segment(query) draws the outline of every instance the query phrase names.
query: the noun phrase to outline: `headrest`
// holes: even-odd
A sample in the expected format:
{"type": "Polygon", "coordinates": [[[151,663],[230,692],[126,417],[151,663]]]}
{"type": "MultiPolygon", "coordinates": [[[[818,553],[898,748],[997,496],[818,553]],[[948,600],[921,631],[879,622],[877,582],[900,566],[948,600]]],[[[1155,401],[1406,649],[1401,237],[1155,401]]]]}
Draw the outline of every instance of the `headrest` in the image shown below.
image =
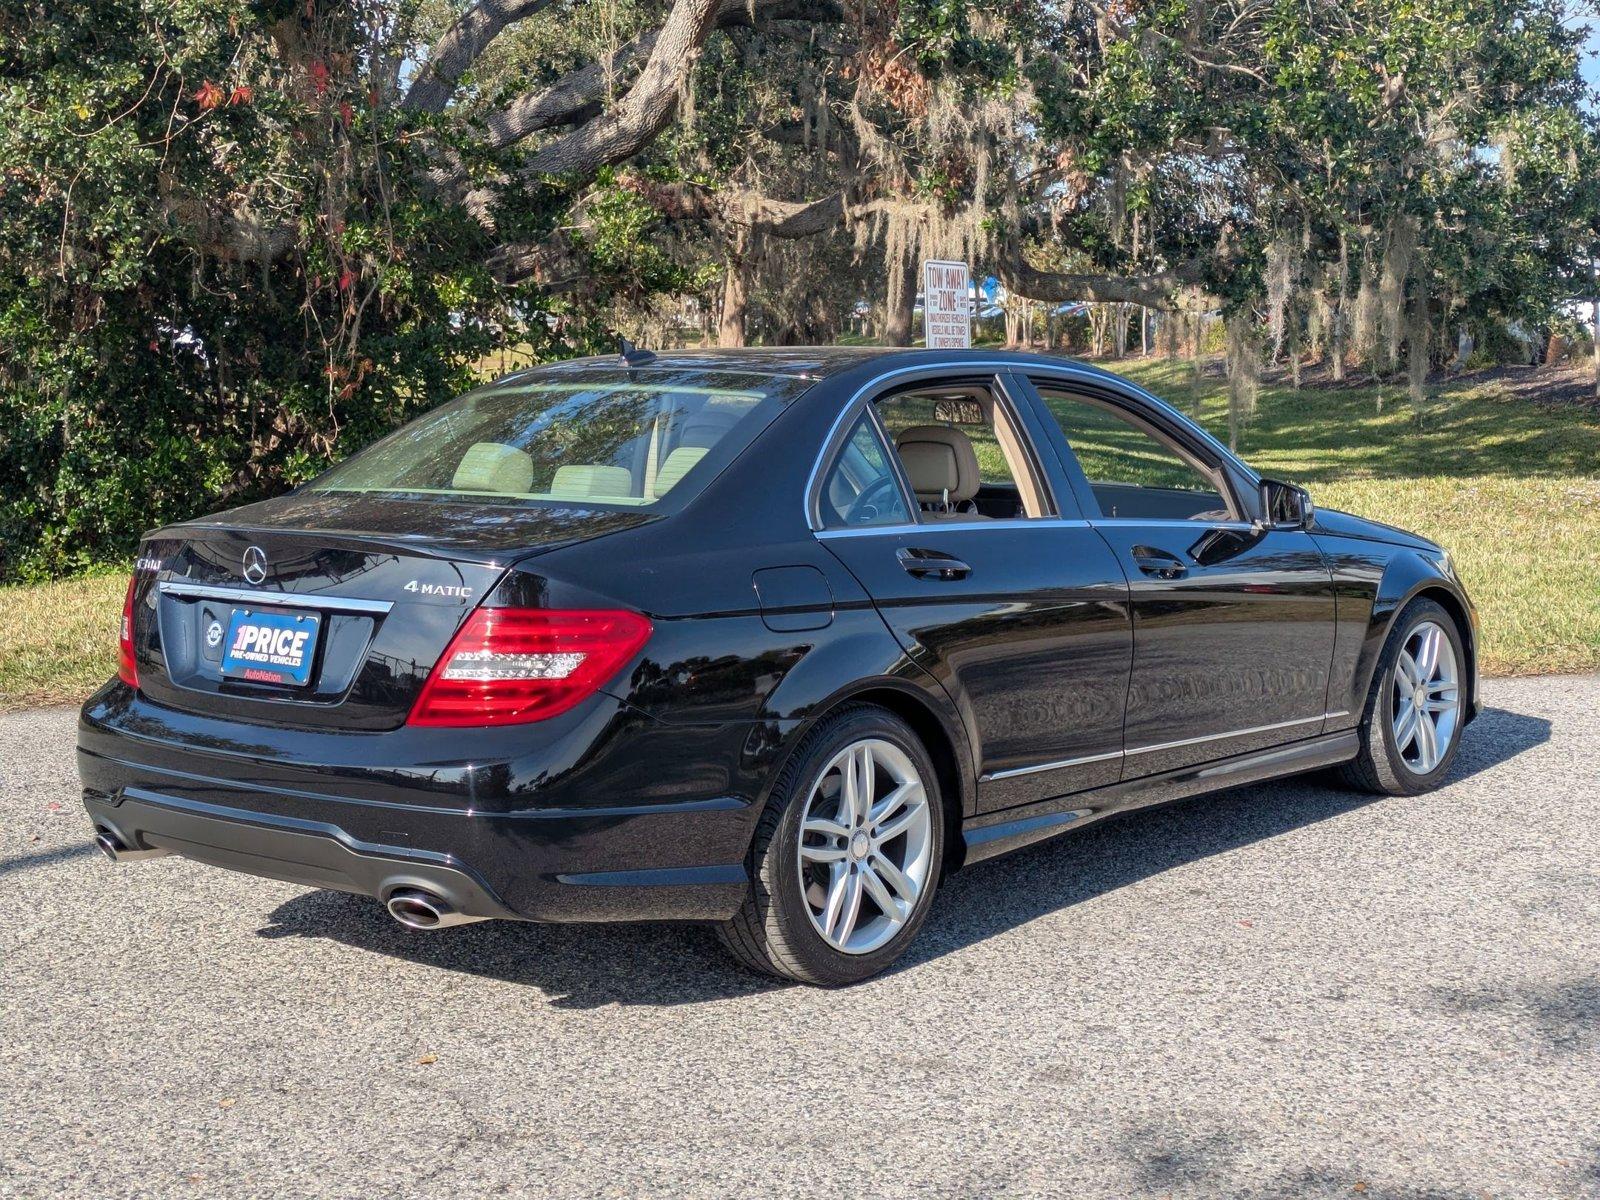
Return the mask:
{"type": "Polygon", "coordinates": [[[971,441],[965,433],[953,427],[928,425],[908,428],[897,436],[896,445],[909,481],[919,501],[947,500],[953,504],[974,498],[980,487],[979,465],[971,441]]]}
{"type": "Polygon", "coordinates": [[[534,470],[533,460],[527,453],[509,445],[481,441],[472,445],[465,453],[453,476],[452,486],[458,490],[510,494],[522,494],[530,491],[534,470]]]}
{"type": "Polygon", "coordinates": [[[549,491],[556,497],[578,499],[630,498],[633,490],[632,474],[627,468],[609,465],[589,464],[574,464],[557,468],[549,491]]]}
{"type": "Polygon", "coordinates": [[[658,470],[655,481],[653,491],[655,497],[663,496],[683,478],[708,452],[707,448],[696,446],[680,446],[669,454],[658,470]]]}

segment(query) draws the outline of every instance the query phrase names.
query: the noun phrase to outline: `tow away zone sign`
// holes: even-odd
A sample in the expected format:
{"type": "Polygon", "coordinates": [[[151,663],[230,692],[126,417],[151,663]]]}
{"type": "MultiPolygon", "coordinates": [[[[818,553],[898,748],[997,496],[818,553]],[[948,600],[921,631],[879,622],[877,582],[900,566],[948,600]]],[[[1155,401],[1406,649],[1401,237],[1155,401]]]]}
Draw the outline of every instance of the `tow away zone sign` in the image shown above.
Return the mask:
{"type": "Polygon", "coordinates": [[[925,346],[931,349],[965,349],[971,346],[971,303],[969,299],[969,270],[966,262],[927,260],[923,263],[924,277],[924,310],[925,346]]]}

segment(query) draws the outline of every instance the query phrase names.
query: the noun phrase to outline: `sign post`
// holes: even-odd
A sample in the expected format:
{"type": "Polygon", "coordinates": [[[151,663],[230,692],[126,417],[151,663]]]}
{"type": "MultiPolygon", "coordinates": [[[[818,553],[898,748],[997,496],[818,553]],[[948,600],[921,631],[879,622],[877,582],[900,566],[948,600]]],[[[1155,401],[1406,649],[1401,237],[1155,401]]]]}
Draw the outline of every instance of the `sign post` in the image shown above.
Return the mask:
{"type": "Polygon", "coordinates": [[[965,349],[971,347],[971,321],[972,305],[969,298],[969,270],[966,262],[927,260],[923,263],[924,282],[924,322],[925,346],[930,349],[965,349]]]}

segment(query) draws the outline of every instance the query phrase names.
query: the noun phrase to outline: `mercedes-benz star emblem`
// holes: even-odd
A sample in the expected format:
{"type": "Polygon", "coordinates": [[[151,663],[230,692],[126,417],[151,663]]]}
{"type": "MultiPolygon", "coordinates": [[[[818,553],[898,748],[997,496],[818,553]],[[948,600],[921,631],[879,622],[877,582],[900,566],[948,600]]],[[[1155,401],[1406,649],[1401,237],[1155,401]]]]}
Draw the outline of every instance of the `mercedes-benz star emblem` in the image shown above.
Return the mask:
{"type": "Polygon", "coordinates": [[[261,584],[265,579],[268,572],[266,555],[260,547],[252,545],[248,547],[243,556],[243,577],[252,584],[261,584]]]}

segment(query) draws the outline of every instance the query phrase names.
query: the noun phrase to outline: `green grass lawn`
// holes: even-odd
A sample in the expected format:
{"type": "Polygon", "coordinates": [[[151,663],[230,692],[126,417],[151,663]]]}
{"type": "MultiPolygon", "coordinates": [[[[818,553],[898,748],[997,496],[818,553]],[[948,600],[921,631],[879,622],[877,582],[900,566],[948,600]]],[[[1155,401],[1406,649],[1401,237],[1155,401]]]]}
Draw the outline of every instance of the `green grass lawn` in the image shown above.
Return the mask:
{"type": "Polygon", "coordinates": [[[38,585],[0,587],[0,610],[6,617],[0,624],[0,711],[38,705],[80,701],[116,672],[118,629],[128,577],[119,573],[38,585]]]}
{"type": "MultiPolygon", "coordinates": [[[[1600,670],[1600,412],[1538,405],[1492,386],[1454,386],[1433,397],[1419,420],[1399,388],[1385,388],[1381,412],[1375,389],[1263,388],[1257,412],[1241,431],[1239,452],[1262,472],[1306,485],[1320,505],[1350,511],[1423,533],[1450,548],[1481,613],[1485,672],[1497,674],[1600,670]]],[[[0,709],[78,701],[115,671],[116,630],[126,577],[113,575],[43,585],[0,588],[0,709]]],[[[1109,364],[1226,437],[1226,404],[1222,381],[1207,379],[1195,387],[1188,364],[1151,360],[1109,364]]]]}

